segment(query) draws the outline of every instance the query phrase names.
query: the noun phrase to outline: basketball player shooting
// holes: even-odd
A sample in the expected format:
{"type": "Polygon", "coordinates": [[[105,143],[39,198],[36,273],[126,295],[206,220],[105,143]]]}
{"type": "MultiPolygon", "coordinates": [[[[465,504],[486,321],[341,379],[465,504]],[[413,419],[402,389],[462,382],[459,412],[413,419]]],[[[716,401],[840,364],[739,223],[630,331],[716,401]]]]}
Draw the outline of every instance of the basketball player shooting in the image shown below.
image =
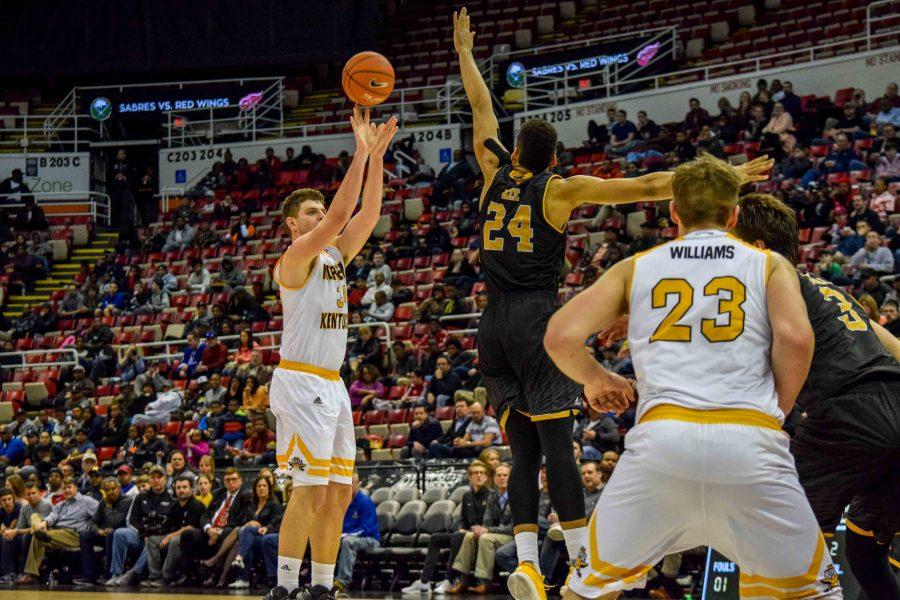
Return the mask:
{"type": "Polygon", "coordinates": [[[291,193],[282,204],[282,219],[291,236],[290,246],[274,267],[273,276],[278,284],[284,311],[284,327],[280,351],[281,360],[273,375],[270,390],[271,408],[276,417],[276,451],[279,471],[292,476],[294,490],[283,518],[279,543],[277,586],[265,597],[269,600],[299,598],[320,600],[330,598],[343,518],[350,501],[356,447],[349,396],[339,374],[347,343],[347,298],[344,268],[368,240],[381,212],[383,156],[397,130],[396,117],[376,127],[371,123],[368,108],[362,116],[355,108],[351,121],[357,147],[349,169],[327,212],[321,192],[306,188],[291,193]],[[302,592],[297,581],[308,542],[311,547],[311,589],[302,592]],[[368,171],[359,214],[350,218],[357,204],[367,162],[368,171]]]}
{"type": "Polygon", "coordinates": [[[584,385],[586,401],[599,410],[623,411],[635,399],[631,384],[603,368],[584,348],[586,338],[608,326],[629,309],[628,337],[639,394],[635,426],[626,438],[626,450],[599,500],[589,526],[588,540],[564,598],[616,598],[621,591],[643,586],[650,568],[666,555],[702,545],[712,546],[739,564],[741,598],[842,598],[839,580],[814,515],[800,485],[781,425],[806,380],[815,340],[793,266],[782,257],[743,242],[728,233],[737,223],[741,178],[733,167],[706,154],[675,170],[671,214],[681,237],[616,264],[593,285],[566,304],[550,321],[545,341],[547,351],[562,371],[584,385]]]}
{"type": "MultiPolygon", "coordinates": [[[[491,405],[508,435],[514,460],[509,486],[519,565],[508,581],[510,591],[517,600],[545,600],[544,582],[538,566],[538,477],[543,455],[546,459],[551,500],[561,522],[571,565],[584,543],[586,519],[580,476],[573,457],[571,442],[574,418],[581,409],[581,387],[561,372],[548,357],[542,343],[548,320],[559,307],[557,288],[566,245],[566,224],[573,210],[584,204],[615,204],[664,200],[672,197],[672,172],[653,173],[638,178],[605,180],[588,176],[561,177],[548,171],[555,165],[556,130],[547,121],[536,119],[524,122],[511,155],[499,141],[499,129],[489,92],[472,56],[474,34],[465,7],[454,18],[454,44],[459,57],[462,80],[473,113],[474,153],[486,181],[478,209],[482,232],[480,258],[490,300],[481,320],[478,338],[479,363],[491,405]]],[[[741,182],[762,180],[773,163],[765,156],[739,167],[741,182]]]]}

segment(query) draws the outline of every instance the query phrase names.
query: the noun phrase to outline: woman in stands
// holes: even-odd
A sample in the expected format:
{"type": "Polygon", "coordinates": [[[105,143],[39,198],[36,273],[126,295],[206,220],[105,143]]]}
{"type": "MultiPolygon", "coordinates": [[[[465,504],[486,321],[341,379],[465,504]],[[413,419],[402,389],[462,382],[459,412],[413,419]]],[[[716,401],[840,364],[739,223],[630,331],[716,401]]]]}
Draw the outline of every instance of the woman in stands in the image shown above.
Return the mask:
{"type": "Polygon", "coordinates": [[[487,487],[493,489],[493,475],[496,468],[501,462],[501,458],[499,452],[493,448],[487,448],[482,451],[477,460],[482,462],[485,466],[488,474],[487,487]]]}
{"type": "Polygon", "coordinates": [[[364,364],[360,369],[356,379],[351,385],[349,389],[349,394],[353,410],[367,410],[373,407],[372,404],[375,399],[385,397],[386,393],[384,385],[378,379],[380,374],[377,368],[372,364],[364,364]]]}
{"type": "Polygon", "coordinates": [[[200,429],[194,428],[179,442],[179,450],[183,452],[187,458],[188,462],[192,468],[197,469],[203,457],[208,456],[210,452],[210,446],[208,442],[204,437],[204,433],[200,429]]]}
{"type": "Polygon", "coordinates": [[[118,447],[125,443],[128,434],[127,425],[127,421],[123,414],[121,404],[115,403],[110,405],[99,445],[106,446],[118,447]]]}
{"type": "Polygon", "coordinates": [[[201,474],[197,476],[196,483],[196,491],[195,498],[205,506],[203,507],[208,507],[213,497],[211,480],[207,475],[201,474]]]}
{"type": "Polygon", "coordinates": [[[210,480],[212,487],[212,493],[214,494],[224,487],[222,481],[215,477],[215,462],[214,457],[210,454],[200,457],[198,471],[199,475],[205,475],[210,480]]]}
{"type": "Polygon", "coordinates": [[[263,476],[258,476],[254,482],[252,500],[247,513],[241,516],[245,521],[243,525],[231,531],[223,541],[217,553],[212,557],[200,563],[211,569],[224,568],[217,579],[213,574],[204,582],[205,587],[215,586],[224,587],[232,567],[240,570],[239,579],[242,583],[235,587],[245,588],[249,586],[244,566],[244,558],[250,554],[255,537],[265,535],[273,526],[277,528],[283,514],[283,507],[274,496],[271,482],[263,476]],[[237,543],[240,539],[242,543],[239,547],[237,543]]]}
{"type": "Polygon", "coordinates": [[[252,332],[248,329],[242,329],[239,335],[239,344],[232,361],[226,367],[224,371],[225,375],[233,373],[242,366],[250,362],[253,350],[259,350],[260,346],[253,338],[252,332]]]}
{"type": "Polygon", "coordinates": [[[466,258],[461,249],[455,248],[451,253],[447,270],[445,274],[444,283],[454,285],[463,295],[468,296],[474,283],[477,281],[478,275],[473,267],[466,258]]]}
{"type": "Polygon", "coordinates": [[[267,386],[260,384],[257,377],[251,375],[246,377],[243,390],[242,408],[245,412],[263,414],[269,408],[269,396],[267,386]]]}
{"type": "Polygon", "coordinates": [[[225,396],[222,400],[223,405],[227,406],[232,400],[236,400],[239,404],[243,404],[243,390],[240,379],[236,377],[232,377],[229,381],[228,387],[225,396]]]}

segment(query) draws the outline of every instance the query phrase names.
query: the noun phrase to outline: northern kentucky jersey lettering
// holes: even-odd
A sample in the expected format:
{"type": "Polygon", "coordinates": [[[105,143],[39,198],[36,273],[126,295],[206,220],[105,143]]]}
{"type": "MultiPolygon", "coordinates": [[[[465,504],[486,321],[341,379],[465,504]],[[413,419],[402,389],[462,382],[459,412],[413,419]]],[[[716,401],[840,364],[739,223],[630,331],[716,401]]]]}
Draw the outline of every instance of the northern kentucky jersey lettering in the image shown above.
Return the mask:
{"type": "Polygon", "coordinates": [[[693,409],[750,409],[783,420],[784,416],[778,407],[770,359],[772,337],[766,302],[769,253],[745,244],[723,231],[704,229],[636,255],[629,298],[630,312],[628,335],[639,394],[638,418],[653,406],[671,404],[693,409]]]}
{"type": "Polygon", "coordinates": [[[340,250],[328,246],[317,258],[307,281],[301,288],[287,288],[280,283],[282,264],[280,258],[273,271],[274,280],[279,284],[284,322],[280,353],[281,358],[294,362],[303,363],[335,371],[339,370],[344,358],[347,340],[347,301],[344,265],[340,250]]]}

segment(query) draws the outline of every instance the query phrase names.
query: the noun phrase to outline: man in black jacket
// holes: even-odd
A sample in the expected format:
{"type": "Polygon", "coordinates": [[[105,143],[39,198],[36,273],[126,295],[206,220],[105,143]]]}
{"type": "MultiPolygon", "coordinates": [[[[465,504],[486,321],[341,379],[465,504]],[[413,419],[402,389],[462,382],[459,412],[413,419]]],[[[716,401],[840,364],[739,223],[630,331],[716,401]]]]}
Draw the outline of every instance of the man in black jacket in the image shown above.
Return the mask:
{"type": "Polygon", "coordinates": [[[165,535],[160,534],[149,537],[146,544],[148,562],[149,578],[141,583],[141,587],[162,587],[173,582],[177,577],[176,569],[181,560],[181,539],[185,532],[200,529],[205,507],[193,496],[191,477],[182,475],[176,478],[173,485],[177,502],[172,507],[165,521],[163,528],[165,535]],[[162,557],[162,551],[166,553],[164,563],[162,557]]]}
{"type": "Polygon", "coordinates": [[[241,491],[242,481],[240,473],[233,467],[229,467],[224,472],[223,478],[224,488],[214,495],[212,500],[202,515],[200,529],[188,529],[181,534],[182,573],[187,574],[190,580],[199,570],[195,562],[213,556],[218,550],[222,542],[234,528],[243,525],[252,511],[252,500],[248,493],[241,491]]]}
{"type": "Polygon", "coordinates": [[[451,448],[453,448],[453,443],[456,438],[462,438],[465,434],[471,419],[469,412],[469,405],[465,399],[461,398],[455,401],[455,414],[454,419],[450,426],[440,439],[431,442],[429,449],[429,457],[433,458],[438,457],[448,456],[451,448]],[[435,446],[444,446],[435,453],[435,446]]]}
{"type": "Polygon", "coordinates": [[[104,498],[99,504],[93,517],[90,530],[79,532],[79,538],[83,579],[76,580],[76,584],[94,585],[97,581],[97,563],[94,548],[95,543],[105,545],[105,576],[108,576],[113,552],[112,548],[113,544],[114,533],[117,529],[125,527],[127,516],[132,504],[133,497],[127,497],[121,493],[121,487],[118,480],[113,477],[106,477],[102,483],[104,498]]]}
{"type": "Polygon", "coordinates": [[[496,467],[494,475],[494,489],[489,496],[484,516],[484,526],[474,526],[465,536],[453,565],[453,569],[463,574],[457,585],[448,592],[452,594],[460,594],[467,590],[476,594],[486,594],[490,582],[493,578],[496,550],[513,540],[513,521],[509,503],[509,497],[507,488],[510,470],[510,466],[504,463],[496,467]],[[472,574],[478,583],[470,588],[472,574]]]}
{"type": "Polygon", "coordinates": [[[167,476],[165,470],[157,465],[151,468],[149,475],[150,489],[138,495],[132,503],[125,526],[116,529],[114,533],[112,556],[109,569],[111,578],[105,584],[111,586],[134,585],[137,581],[137,574],[143,571],[146,563],[146,553],[144,553],[144,539],[162,533],[165,519],[175,503],[175,499],[169,494],[166,488],[167,476]],[[125,572],[124,566],[127,555],[133,553],[140,553],[140,557],[132,570],[125,572]]]}
{"type": "Polygon", "coordinates": [[[464,496],[461,505],[460,519],[452,525],[450,533],[435,533],[430,537],[426,559],[420,578],[401,591],[405,594],[428,593],[435,578],[437,566],[442,548],[450,548],[447,576],[435,589],[435,594],[443,594],[450,590],[453,585],[450,580],[450,565],[454,564],[455,558],[464,539],[476,528],[483,524],[485,512],[491,492],[487,485],[487,469],[483,462],[476,460],[468,466],[468,475],[471,487],[464,496]]]}

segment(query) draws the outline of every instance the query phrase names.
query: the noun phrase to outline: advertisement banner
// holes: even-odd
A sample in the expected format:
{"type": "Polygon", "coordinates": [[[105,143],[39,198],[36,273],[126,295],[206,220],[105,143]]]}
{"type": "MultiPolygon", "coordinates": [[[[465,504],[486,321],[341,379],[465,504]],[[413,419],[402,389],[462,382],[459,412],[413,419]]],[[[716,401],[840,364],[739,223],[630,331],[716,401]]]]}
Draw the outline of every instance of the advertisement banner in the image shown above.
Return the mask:
{"type": "MultiPolygon", "coordinates": [[[[226,150],[230,150],[235,161],[245,158],[252,164],[265,156],[265,149],[271,147],[280,158],[284,159],[286,148],[293,148],[296,156],[300,154],[303,146],[310,145],[313,152],[330,158],[338,156],[341,151],[353,152],[355,145],[353,134],[342,134],[238,143],[218,144],[209,146],[161,149],[159,155],[159,180],[160,192],[181,188],[187,190],[193,186],[209,172],[213,163],[222,160],[226,150]]],[[[434,168],[436,173],[451,160],[453,150],[461,147],[461,129],[459,124],[411,127],[399,130],[394,142],[413,135],[413,147],[417,149],[426,162],[434,168]]]]}
{"type": "Polygon", "coordinates": [[[553,123],[557,130],[559,139],[568,147],[579,147],[587,137],[587,128],[590,120],[606,125],[606,112],[609,107],[627,110],[629,120],[635,121],[637,111],[645,110],[650,118],[658,124],[683,120],[688,110],[688,99],[697,98],[702,106],[712,114],[718,114],[717,103],[720,97],[727,97],[733,106],[737,106],[741,91],[755,92],[756,81],[760,78],[792,81],[796,94],[801,96],[810,94],[834,96],[836,89],[850,85],[865,91],[867,98],[875,98],[883,94],[886,84],[896,79],[896,64],[900,62],[900,51],[896,48],[856,54],[809,63],[783,66],[773,69],[749,74],[737,75],[654,90],[643,90],[639,92],[520,113],[515,116],[514,127],[516,135],[525,119],[541,118],[553,123]]]}
{"type": "Polygon", "coordinates": [[[24,181],[33,193],[50,193],[83,192],[90,190],[90,153],[42,153],[40,154],[0,154],[0,180],[10,177],[13,169],[20,169],[24,177],[24,181]]]}

